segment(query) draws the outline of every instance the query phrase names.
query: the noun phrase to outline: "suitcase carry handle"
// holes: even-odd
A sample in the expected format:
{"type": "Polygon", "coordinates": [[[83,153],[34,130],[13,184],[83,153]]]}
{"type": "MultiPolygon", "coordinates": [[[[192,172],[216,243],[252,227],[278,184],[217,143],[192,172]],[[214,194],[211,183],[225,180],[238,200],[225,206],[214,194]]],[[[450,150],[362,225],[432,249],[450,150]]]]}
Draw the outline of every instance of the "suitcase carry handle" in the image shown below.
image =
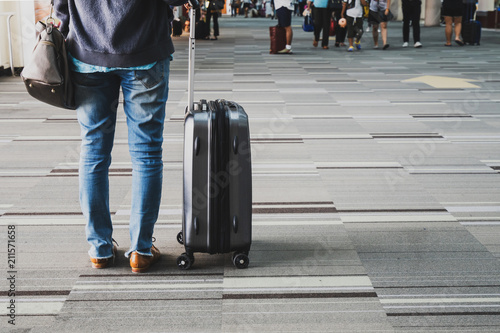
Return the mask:
{"type": "Polygon", "coordinates": [[[195,51],[195,10],[200,7],[198,0],[189,0],[188,2],[191,8],[189,13],[190,19],[190,32],[189,43],[188,66],[188,106],[186,110],[186,113],[195,111],[194,100],[194,73],[195,51]]]}

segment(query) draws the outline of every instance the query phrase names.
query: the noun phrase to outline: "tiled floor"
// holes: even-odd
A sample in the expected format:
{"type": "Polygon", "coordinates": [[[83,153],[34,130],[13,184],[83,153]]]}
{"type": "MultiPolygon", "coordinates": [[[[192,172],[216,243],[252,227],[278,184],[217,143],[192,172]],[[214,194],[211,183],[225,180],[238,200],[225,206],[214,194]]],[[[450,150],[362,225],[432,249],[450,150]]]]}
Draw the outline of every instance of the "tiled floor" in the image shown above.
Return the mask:
{"type": "MultiPolygon", "coordinates": [[[[372,50],[371,32],[363,35],[363,50],[352,53],[332,46],[328,51],[312,47],[312,34],[301,31],[299,18],[294,18],[294,55],[269,55],[268,27],[277,21],[223,17],[219,41],[197,41],[196,99],[223,98],[240,102],[250,117],[253,161],[253,241],[248,270],[236,270],[228,256],[198,255],[192,270],[179,272],[174,262],[183,249],[175,240],[181,222],[183,115],[187,99],[187,35],[174,39],[177,49],[171,71],[165,138],[165,162],[163,202],[155,233],[163,257],[149,274],[132,274],[125,258],[120,255],[114,267],[104,270],[91,270],[87,254],[83,221],[78,202],[78,178],[79,129],[74,112],[48,107],[28,97],[19,78],[0,77],[0,205],[2,290],[10,290],[9,275],[15,275],[15,297],[2,293],[0,314],[7,314],[11,298],[16,304],[15,326],[8,324],[9,317],[1,316],[1,332],[293,332],[499,332],[500,324],[500,32],[483,30],[482,45],[444,48],[444,27],[422,27],[422,49],[401,48],[401,22],[389,23],[390,49],[372,50]],[[8,268],[7,245],[9,226],[15,229],[16,260],[14,269],[8,268]]],[[[131,166],[126,143],[125,116],[120,112],[111,173],[111,208],[121,255],[128,248],[131,166]]]]}

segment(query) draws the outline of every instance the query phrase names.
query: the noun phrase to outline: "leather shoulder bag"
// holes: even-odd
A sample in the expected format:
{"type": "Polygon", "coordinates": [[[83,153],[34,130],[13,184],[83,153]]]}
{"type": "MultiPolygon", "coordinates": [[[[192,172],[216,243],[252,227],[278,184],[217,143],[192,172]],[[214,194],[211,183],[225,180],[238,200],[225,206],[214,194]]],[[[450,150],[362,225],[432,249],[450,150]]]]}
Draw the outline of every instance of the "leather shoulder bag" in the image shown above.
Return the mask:
{"type": "Polygon", "coordinates": [[[37,41],[30,61],[21,72],[21,76],[26,86],[28,93],[35,98],[41,101],[54,106],[69,109],[75,109],[74,94],[74,88],[71,80],[67,52],[65,45],[65,38],[55,25],[55,21],[52,17],[53,7],[51,7],[50,15],[45,22],[39,21],[36,26],[38,33],[37,41]]]}

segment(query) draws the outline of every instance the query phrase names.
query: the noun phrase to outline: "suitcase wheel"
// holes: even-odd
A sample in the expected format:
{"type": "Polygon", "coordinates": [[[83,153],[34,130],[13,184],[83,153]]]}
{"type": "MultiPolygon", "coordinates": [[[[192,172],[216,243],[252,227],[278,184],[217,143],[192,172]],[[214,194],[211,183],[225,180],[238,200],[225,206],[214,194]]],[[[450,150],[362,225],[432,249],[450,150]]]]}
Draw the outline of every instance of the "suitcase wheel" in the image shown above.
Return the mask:
{"type": "Polygon", "coordinates": [[[194,262],[194,257],[193,255],[189,255],[186,253],[182,253],[177,259],[177,264],[180,269],[186,270],[190,268],[194,262]]]}
{"type": "Polygon", "coordinates": [[[181,230],[177,235],[177,239],[178,243],[182,245],[184,244],[183,237],[183,233],[181,230]]]}
{"type": "Polygon", "coordinates": [[[233,263],[236,268],[241,269],[247,268],[249,264],[249,259],[247,254],[243,253],[235,253],[233,256],[233,263]]]}

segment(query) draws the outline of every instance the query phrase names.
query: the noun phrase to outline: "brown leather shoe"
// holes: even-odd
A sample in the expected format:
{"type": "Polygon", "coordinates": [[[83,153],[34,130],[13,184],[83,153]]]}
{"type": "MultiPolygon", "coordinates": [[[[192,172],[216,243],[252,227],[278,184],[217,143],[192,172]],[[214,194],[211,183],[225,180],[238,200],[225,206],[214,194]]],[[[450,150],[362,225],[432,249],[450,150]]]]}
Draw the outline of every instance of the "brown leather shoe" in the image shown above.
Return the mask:
{"type": "Polygon", "coordinates": [[[137,273],[142,273],[148,271],[149,267],[160,259],[160,251],[153,245],[151,249],[152,256],[141,255],[135,251],[131,253],[130,258],[130,265],[132,269],[132,272],[137,273]]]}
{"type": "Polygon", "coordinates": [[[91,256],[90,260],[92,264],[92,268],[101,269],[108,267],[110,264],[114,263],[114,260],[116,256],[117,250],[117,246],[115,245],[113,245],[113,256],[109,258],[102,259],[92,258],[91,256]]]}

